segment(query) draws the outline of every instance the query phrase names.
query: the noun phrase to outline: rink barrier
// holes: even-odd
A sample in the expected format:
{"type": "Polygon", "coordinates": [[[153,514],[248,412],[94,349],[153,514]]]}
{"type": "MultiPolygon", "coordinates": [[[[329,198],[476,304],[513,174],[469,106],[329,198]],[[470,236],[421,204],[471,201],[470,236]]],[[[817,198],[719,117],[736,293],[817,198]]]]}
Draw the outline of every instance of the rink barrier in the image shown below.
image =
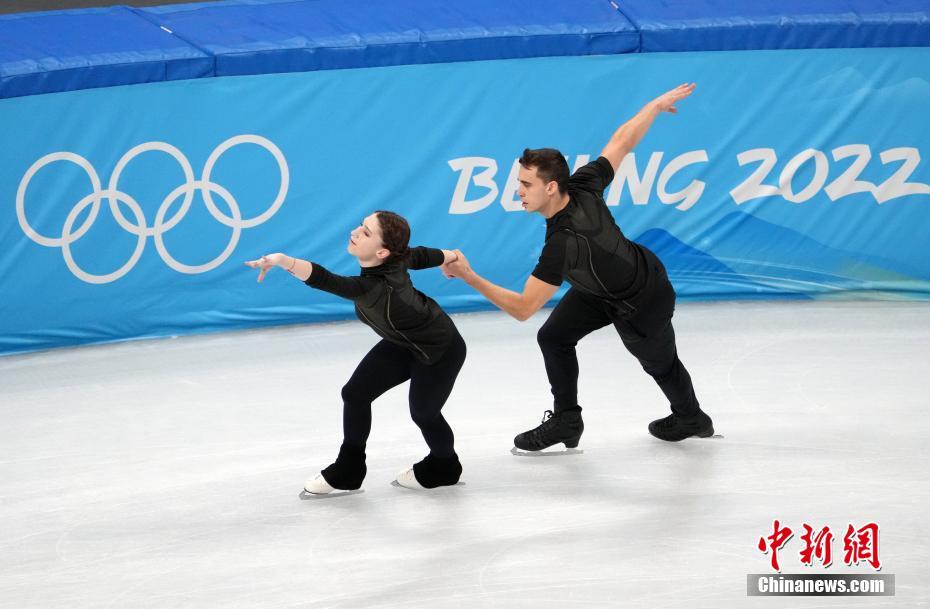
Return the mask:
{"type": "MultiPolygon", "coordinates": [[[[411,220],[414,244],[463,249],[479,273],[509,288],[520,289],[542,249],[543,219],[523,214],[516,193],[516,159],[524,147],[557,146],[575,168],[594,158],[614,128],[657,94],[685,80],[699,85],[675,116],[665,114],[621,166],[605,197],[624,233],[660,254],[681,299],[926,299],[930,293],[930,258],[926,254],[930,173],[927,148],[930,60],[926,47],[883,48],[747,50],[564,56],[458,61],[199,78],[207,51],[177,51],[176,78],[134,86],[110,86],[0,99],[0,118],[7,146],[0,148],[0,189],[7,211],[0,220],[5,255],[0,263],[0,354],[126,339],[351,318],[352,304],[308,288],[285,274],[274,272],[259,286],[244,260],[282,250],[348,275],[359,270],[345,250],[348,232],[373,209],[392,208],[411,220]],[[558,101],[538,93],[554,87],[558,101]]],[[[494,308],[469,288],[428,269],[413,274],[416,285],[452,312],[494,308]]]]}

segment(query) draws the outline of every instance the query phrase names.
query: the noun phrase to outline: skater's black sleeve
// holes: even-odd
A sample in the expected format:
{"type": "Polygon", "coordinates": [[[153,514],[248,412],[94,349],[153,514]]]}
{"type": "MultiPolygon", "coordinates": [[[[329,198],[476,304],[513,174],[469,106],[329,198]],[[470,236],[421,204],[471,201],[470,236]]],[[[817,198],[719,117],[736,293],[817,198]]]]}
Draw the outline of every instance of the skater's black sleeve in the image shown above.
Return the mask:
{"type": "Polygon", "coordinates": [[[567,235],[564,233],[555,233],[548,238],[544,246],[537,265],[531,274],[538,279],[551,285],[560,286],[564,279],[564,264],[567,235]]]}
{"type": "Polygon", "coordinates": [[[317,263],[312,263],[312,269],[311,274],[305,282],[308,286],[331,293],[346,299],[355,300],[364,295],[370,286],[362,277],[348,277],[332,273],[317,263]]]}
{"type": "Polygon", "coordinates": [[[597,159],[578,169],[569,179],[568,188],[572,189],[585,190],[599,195],[600,196],[614,178],[614,171],[609,161],[603,157],[598,157],[597,159]]]}
{"type": "Polygon", "coordinates": [[[426,247],[414,247],[409,249],[408,268],[413,270],[417,270],[436,267],[442,265],[445,259],[445,255],[441,249],[430,248],[426,247]]]}

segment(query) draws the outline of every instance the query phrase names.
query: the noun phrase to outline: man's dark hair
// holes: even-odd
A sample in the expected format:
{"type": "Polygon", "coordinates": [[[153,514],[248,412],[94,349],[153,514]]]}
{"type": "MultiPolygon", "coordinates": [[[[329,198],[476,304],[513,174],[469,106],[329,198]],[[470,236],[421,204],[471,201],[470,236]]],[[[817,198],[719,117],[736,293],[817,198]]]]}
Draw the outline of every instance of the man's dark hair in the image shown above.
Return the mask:
{"type": "Polygon", "coordinates": [[[381,229],[381,236],[382,244],[392,253],[384,262],[390,262],[396,260],[405,258],[408,254],[408,247],[410,236],[410,228],[406,219],[399,215],[393,212],[379,209],[376,213],[381,229]]]}
{"type": "Polygon", "coordinates": [[[525,169],[535,168],[538,176],[547,184],[551,181],[557,181],[559,192],[564,195],[567,191],[567,185],[570,174],[567,161],[559,150],[550,148],[534,149],[526,148],[518,161],[525,169]]]}

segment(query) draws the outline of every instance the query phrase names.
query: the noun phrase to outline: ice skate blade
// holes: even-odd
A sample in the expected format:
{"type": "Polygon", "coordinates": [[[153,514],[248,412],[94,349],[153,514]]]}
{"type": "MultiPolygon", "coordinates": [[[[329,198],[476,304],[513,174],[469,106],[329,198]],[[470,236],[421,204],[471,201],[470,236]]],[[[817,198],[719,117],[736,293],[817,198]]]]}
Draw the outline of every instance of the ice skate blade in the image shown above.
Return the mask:
{"type": "Polygon", "coordinates": [[[677,443],[685,440],[692,439],[704,440],[705,439],[723,439],[724,435],[715,432],[712,428],[709,433],[695,434],[681,438],[671,439],[661,437],[655,434],[650,430],[648,431],[649,435],[665,442],[673,443],[677,443]]]}
{"type": "Polygon", "coordinates": [[[510,452],[515,456],[526,457],[545,457],[562,456],[584,454],[584,449],[569,448],[559,451],[526,451],[513,447],[510,452]]]}
{"type": "Polygon", "coordinates": [[[679,440],[669,440],[662,438],[649,434],[653,437],[664,442],[669,443],[679,443],[683,441],[690,440],[718,440],[726,438],[721,434],[715,434],[707,436],[699,436],[695,435],[686,437],[679,440]]]}
{"type": "Polygon", "coordinates": [[[700,440],[709,439],[721,439],[725,437],[721,434],[716,433],[712,430],[710,434],[700,435],[693,435],[684,439],[696,439],[700,440]]]}
{"type": "Polygon", "coordinates": [[[305,490],[302,490],[299,495],[300,500],[309,501],[328,499],[364,493],[364,489],[356,489],[358,490],[342,491],[338,490],[327,494],[319,494],[311,493],[305,490]]]}
{"type": "Polygon", "coordinates": [[[463,481],[460,481],[454,485],[447,485],[438,487],[431,489],[424,488],[420,489],[415,489],[403,486],[395,478],[390,484],[394,487],[406,490],[419,492],[430,491],[438,490],[444,488],[448,488],[451,486],[464,486],[467,484],[463,481]]]}

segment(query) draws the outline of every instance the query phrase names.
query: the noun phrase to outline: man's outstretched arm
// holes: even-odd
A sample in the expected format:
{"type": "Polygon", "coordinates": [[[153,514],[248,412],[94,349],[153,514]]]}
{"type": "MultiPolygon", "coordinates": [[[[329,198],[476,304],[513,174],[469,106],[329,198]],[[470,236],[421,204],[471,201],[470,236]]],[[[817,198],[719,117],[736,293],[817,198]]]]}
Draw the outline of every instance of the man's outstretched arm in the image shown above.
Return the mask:
{"type": "Polygon", "coordinates": [[[491,282],[477,274],[470,266],[467,259],[459,250],[455,250],[456,260],[443,266],[444,272],[449,276],[460,278],[494,304],[519,321],[526,321],[550,299],[559,287],[542,281],[531,275],[527,280],[522,293],[506,289],[491,282]]]}
{"type": "Polygon", "coordinates": [[[624,157],[639,143],[651,126],[656,117],[662,112],[677,113],[675,103],[689,96],[694,90],[696,85],[693,83],[681,85],[672,90],[665,93],[647,104],[632,118],[619,127],[614,133],[600,154],[608,160],[615,172],[624,157]]]}

